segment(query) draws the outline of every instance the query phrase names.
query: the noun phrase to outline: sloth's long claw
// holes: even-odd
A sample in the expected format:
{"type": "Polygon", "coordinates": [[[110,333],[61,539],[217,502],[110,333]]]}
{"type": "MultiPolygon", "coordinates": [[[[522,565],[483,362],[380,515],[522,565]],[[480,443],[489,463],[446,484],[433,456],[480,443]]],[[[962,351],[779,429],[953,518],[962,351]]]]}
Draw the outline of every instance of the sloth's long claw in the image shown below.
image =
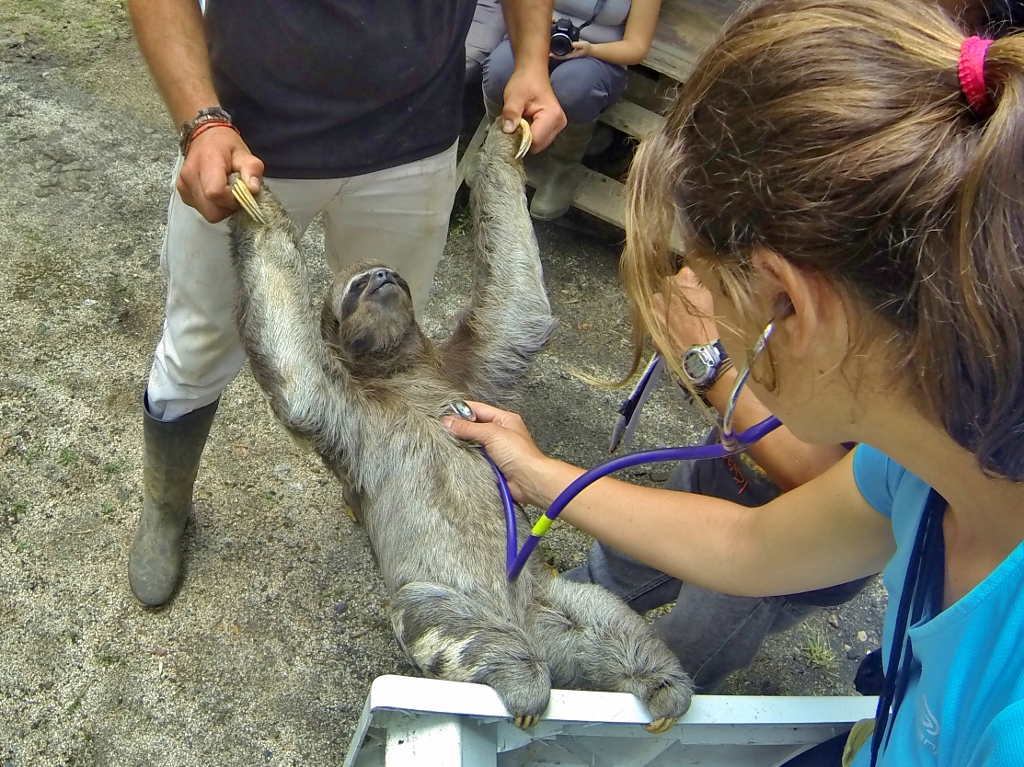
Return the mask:
{"type": "Polygon", "coordinates": [[[523,715],[515,717],[514,722],[517,727],[521,729],[529,729],[539,723],[540,719],[540,715],[523,715]]]}
{"type": "Polygon", "coordinates": [[[261,224],[266,225],[266,221],[257,203],[251,193],[248,187],[239,176],[230,187],[233,195],[243,209],[256,221],[261,224]]]}
{"type": "Polygon", "coordinates": [[[677,719],[673,718],[662,718],[654,721],[649,724],[644,726],[644,729],[653,734],[662,734],[675,726],[677,719]]]}
{"type": "Polygon", "coordinates": [[[515,155],[515,159],[522,159],[528,152],[532,144],[532,132],[529,124],[525,119],[521,118],[520,125],[522,136],[520,145],[515,155]]]}

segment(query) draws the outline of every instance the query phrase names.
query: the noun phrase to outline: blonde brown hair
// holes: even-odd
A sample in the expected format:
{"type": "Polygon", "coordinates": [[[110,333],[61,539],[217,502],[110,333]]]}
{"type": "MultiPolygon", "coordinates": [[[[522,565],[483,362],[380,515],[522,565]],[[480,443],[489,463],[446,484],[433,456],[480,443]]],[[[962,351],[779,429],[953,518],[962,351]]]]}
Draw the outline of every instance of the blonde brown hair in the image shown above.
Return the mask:
{"type": "Polygon", "coordinates": [[[680,230],[689,255],[708,262],[743,308],[753,251],[768,248],[805,270],[824,275],[869,318],[883,320],[902,362],[898,372],[920,395],[923,408],[991,474],[1024,480],[1024,113],[1024,36],[997,39],[989,48],[984,71],[994,110],[987,116],[972,113],[958,82],[958,57],[965,34],[934,4],[909,0],[775,0],[746,6],[731,20],[680,91],[662,129],[642,144],[630,176],[627,241],[622,274],[634,308],[635,341],[649,332],[659,349],[672,346],[653,310],[652,296],[680,266],[668,247],[674,225],[680,230]]]}

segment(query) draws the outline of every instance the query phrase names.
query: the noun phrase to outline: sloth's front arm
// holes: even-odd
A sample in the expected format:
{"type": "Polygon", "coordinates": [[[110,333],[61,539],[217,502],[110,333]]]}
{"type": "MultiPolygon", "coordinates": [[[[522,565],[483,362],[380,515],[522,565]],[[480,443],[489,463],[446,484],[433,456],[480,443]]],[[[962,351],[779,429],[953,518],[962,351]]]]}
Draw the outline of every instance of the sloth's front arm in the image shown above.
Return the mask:
{"type": "Polygon", "coordinates": [[[502,133],[499,120],[492,125],[480,153],[479,171],[472,187],[471,205],[475,238],[476,261],[471,306],[443,351],[451,378],[468,389],[473,398],[495,402],[503,402],[525,372],[530,359],[545,345],[555,326],[545,289],[538,247],[524,192],[525,177],[521,160],[524,142],[528,145],[528,128],[524,137],[502,133]]]}
{"type": "Polygon", "coordinates": [[[264,186],[257,199],[262,222],[241,210],[230,219],[233,263],[239,280],[236,323],[255,378],[279,420],[292,433],[311,442],[318,453],[338,456],[352,452],[356,435],[341,425],[353,423],[362,401],[351,385],[349,373],[328,354],[319,329],[318,313],[314,310],[307,267],[299,243],[299,233],[278,199],[264,186]]]}

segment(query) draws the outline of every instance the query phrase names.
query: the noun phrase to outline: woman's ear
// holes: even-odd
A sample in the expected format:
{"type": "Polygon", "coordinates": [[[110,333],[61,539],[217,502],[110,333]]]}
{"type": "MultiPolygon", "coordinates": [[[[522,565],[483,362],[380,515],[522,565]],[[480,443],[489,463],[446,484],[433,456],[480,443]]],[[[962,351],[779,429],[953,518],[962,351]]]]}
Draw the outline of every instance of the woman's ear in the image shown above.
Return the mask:
{"type": "Polygon", "coordinates": [[[822,343],[829,343],[836,329],[832,325],[843,312],[836,312],[841,299],[830,284],[822,275],[801,269],[773,251],[765,249],[755,252],[753,262],[761,277],[762,290],[772,297],[771,302],[774,311],[775,335],[784,335],[787,354],[799,359],[805,359],[820,353],[822,343]]]}

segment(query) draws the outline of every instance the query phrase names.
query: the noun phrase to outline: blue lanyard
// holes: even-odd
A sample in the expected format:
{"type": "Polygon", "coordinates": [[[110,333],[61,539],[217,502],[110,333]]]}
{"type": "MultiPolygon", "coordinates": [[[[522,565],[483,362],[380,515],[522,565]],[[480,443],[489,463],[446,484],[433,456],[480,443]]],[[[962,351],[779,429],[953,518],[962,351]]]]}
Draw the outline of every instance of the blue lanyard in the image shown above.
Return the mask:
{"type": "Polygon", "coordinates": [[[871,767],[875,767],[881,750],[888,745],[893,723],[906,693],[915,663],[912,644],[907,629],[921,620],[926,614],[935,615],[941,610],[945,573],[945,549],[942,531],[942,521],[948,504],[936,491],[931,490],[924,509],[911,553],[895,622],[884,686],[879,701],[871,746],[871,767]]]}

